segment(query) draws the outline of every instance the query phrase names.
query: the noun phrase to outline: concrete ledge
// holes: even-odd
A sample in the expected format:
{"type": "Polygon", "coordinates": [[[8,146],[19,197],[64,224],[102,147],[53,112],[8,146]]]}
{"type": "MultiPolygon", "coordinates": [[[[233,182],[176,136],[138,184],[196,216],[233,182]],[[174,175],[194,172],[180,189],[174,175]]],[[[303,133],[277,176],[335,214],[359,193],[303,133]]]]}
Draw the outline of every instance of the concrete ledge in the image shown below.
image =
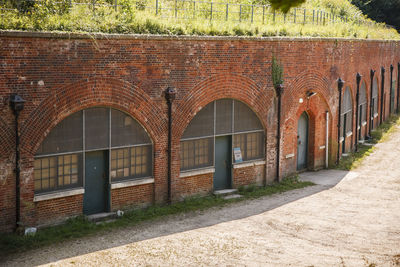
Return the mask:
{"type": "Polygon", "coordinates": [[[141,179],[124,181],[113,183],[111,185],[111,189],[115,189],[128,187],[140,185],[149,184],[154,183],[154,178],[145,178],[141,179]]]}
{"type": "Polygon", "coordinates": [[[213,167],[209,168],[203,169],[189,171],[185,172],[181,172],[179,178],[181,178],[195,176],[204,174],[213,173],[215,172],[215,168],[213,167]]]}
{"type": "Polygon", "coordinates": [[[40,195],[35,195],[33,200],[34,202],[38,202],[48,200],[66,197],[76,195],[84,194],[85,191],[84,188],[78,188],[80,189],[75,189],[57,192],[44,194],[40,195]]]}
{"type": "Polygon", "coordinates": [[[242,168],[255,166],[260,165],[265,165],[266,162],[263,160],[259,161],[247,162],[240,163],[233,165],[233,168],[236,169],[242,168]]]}
{"type": "Polygon", "coordinates": [[[352,134],[352,131],[346,133],[346,137],[348,137],[352,136],[353,132],[352,134]]]}
{"type": "Polygon", "coordinates": [[[325,149],[326,146],[324,145],[320,146],[319,147],[320,151],[321,150],[325,149]]]}

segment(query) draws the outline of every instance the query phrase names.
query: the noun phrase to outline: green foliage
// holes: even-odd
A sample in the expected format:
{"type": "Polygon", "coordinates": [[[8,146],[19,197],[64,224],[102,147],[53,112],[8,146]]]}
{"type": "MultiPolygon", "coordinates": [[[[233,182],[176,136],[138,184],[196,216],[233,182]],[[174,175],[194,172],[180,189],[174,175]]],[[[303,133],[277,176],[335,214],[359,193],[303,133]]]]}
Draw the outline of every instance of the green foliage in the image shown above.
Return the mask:
{"type": "MultiPolygon", "coordinates": [[[[365,26],[355,21],[348,23],[338,22],[334,24],[292,24],[285,23],[282,14],[276,16],[276,21],[271,15],[261,16],[264,8],[255,6],[253,10],[246,4],[261,3],[265,0],[228,0],[232,3],[240,3],[241,5],[233,4],[229,6],[229,21],[225,20],[225,12],[214,12],[211,19],[209,3],[203,2],[196,3],[196,15],[193,14],[194,3],[189,1],[177,1],[178,17],[187,17],[183,20],[174,18],[175,1],[160,0],[158,17],[152,9],[142,7],[147,6],[154,6],[154,0],[118,0],[118,7],[116,11],[113,6],[109,6],[77,5],[68,6],[69,1],[58,1],[44,0],[37,4],[32,6],[24,13],[15,8],[11,10],[3,11],[0,15],[0,29],[9,30],[85,32],[152,34],[180,35],[265,36],[340,37],[386,39],[400,39],[400,35],[394,30],[389,30],[380,25],[365,26]],[[251,24],[252,11],[256,14],[251,24]]],[[[311,8],[319,8],[339,14],[365,19],[357,8],[353,6],[346,0],[309,0],[300,7],[308,8],[311,13],[311,8]]],[[[226,8],[225,0],[215,0],[213,8],[226,8]]],[[[106,3],[111,5],[115,3],[114,0],[96,0],[97,4],[106,3]]],[[[4,3],[0,2],[0,7],[11,7],[15,0],[4,3]]]]}
{"type": "Polygon", "coordinates": [[[274,9],[282,11],[284,13],[288,13],[291,8],[296,7],[306,2],[306,0],[269,0],[269,1],[271,5],[274,9]]]}
{"type": "Polygon", "coordinates": [[[283,67],[281,63],[277,59],[273,54],[272,61],[272,65],[271,69],[272,81],[275,88],[280,85],[283,84],[283,67]]]}
{"type": "Polygon", "coordinates": [[[231,203],[253,198],[279,193],[294,189],[301,188],[312,185],[310,182],[301,182],[295,176],[284,180],[280,183],[275,183],[265,187],[251,186],[244,190],[240,191],[244,198],[226,200],[220,197],[211,196],[201,197],[193,197],[187,198],[183,201],[168,205],[154,205],[144,209],[138,209],[127,211],[123,217],[119,218],[113,222],[96,224],[89,221],[83,216],[68,220],[66,224],[38,230],[35,236],[22,236],[14,234],[6,234],[0,235],[0,258],[10,253],[19,252],[48,245],[53,245],[58,242],[104,232],[112,229],[117,228],[135,225],[142,222],[161,218],[165,216],[190,212],[205,210],[212,207],[221,206],[231,203]]]}

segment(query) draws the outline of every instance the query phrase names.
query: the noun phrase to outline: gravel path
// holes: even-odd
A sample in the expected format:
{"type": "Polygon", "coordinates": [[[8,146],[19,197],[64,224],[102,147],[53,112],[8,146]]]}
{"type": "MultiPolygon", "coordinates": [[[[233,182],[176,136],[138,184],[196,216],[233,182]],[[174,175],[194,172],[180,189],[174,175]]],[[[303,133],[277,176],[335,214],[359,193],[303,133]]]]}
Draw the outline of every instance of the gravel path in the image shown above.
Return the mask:
{"type": "Polygon", "coordinates": [[[398,127],[387,141],[378,145],[376,150],[363,163],[356,171],[348,172],[333,170],[302,174],[302,179],[315,181],[318,185],[259,199],[237,203],[221,208],[216,208],[206,211],[170,217],[133,227],[109,232],[109,233],[67,242],[14,256],[3,264],[9,266],[39,265],[64,266],[134,265],[157,266],[312,266],[390,266],[400,266],[400,130],[398,127]]]}

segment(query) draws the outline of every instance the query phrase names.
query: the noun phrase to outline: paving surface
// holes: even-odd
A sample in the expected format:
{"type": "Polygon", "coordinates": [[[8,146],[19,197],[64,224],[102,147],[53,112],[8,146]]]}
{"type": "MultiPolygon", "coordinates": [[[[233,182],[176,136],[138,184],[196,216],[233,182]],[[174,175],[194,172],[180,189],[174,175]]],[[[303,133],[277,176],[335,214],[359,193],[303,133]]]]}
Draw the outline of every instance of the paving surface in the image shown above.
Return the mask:
{"type": "Polygon", "coordinates": [[[75,240],[13,256],[2,264],[6,266],[43,265],[66,266],[101,266],[106,265],[121,266],[134,265],[159,266],[337,266],[400,266],[400,129],[397,129],[386,142],[378,145],[374,153],[369,156],[357,170],[350,172],[332,170],[302,174],[301,179],[314,181],[318,185],[251,201],[245,201],[221,208],[165,218],[130,228],[115,230],[106,234],[75,240]]]}

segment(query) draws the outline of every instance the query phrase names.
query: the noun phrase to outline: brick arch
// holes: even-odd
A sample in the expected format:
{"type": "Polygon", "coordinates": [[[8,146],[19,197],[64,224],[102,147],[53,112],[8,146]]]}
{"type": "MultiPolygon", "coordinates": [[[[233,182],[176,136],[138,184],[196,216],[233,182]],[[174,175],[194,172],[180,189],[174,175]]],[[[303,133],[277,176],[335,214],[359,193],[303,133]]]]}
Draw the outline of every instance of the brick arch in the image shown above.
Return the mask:
{"type": "Polygon", "coordinates": [[[189,123],[203,107],[216,100],[224,98],[229,98],[241,101],[249,106],[252,111],[256,114],[264,128],[267,132],[267,122],[268,112],[273,102],[274,90],[271,88],[261,88],[253,81],[247,77],[236,75],[225,74],[223,75],[216,75],[198,84],[192,89],[181,99],[176,107],[174,126],[173,128],[175,137],[176,135],[179,140],[189,123]]]}
{"type": "Polygon", "coordinates": [[[95,78],[71,84],[65,87],[55,90],[46,98],[40,104],[29,116],[29,118],[22,126],[21,137],[22,135],[21,146],[28,154],[33,155],[49,132],[54,127],[65,118],[78,111],[95,106],[105,106],[123,111],[137,120],[145,129],[152,140],[157,140],[166,133],[167,129],[166,118],[163,112],[151,99],[143,90],[126,82],[114,79],[95,78]]]}
{"type": "Polygon", "coordinates": [[[316,71],[305,71],[297,76],[296,78],[285,86],[285,90],[283,94],[283,108],[284,112],[287,116],[282,119],[287,118],[292,114],[297,111],[298,105],[298,100],[300,97],[305,98],[305,94],[307,90],[311,90],[317,93],[324,100],[327,105],[330,114],[332,114],[332,108],[336,102],[335,97],[332,97],[332,92],[335,96],[337,94],[337,90],[330,90],[331,81],[323,74],[316,71]],[[288,109],[284,107],[289,107],[288,109]]]}
{"type": "Polygon", "coordinates": [[[0,158],[3,157],[8,157],[15,149],[14,145],[15,143],[14,141],[10,141],[15,139],[15,135],[12,128],[7,125],[1,117],[0,119],[0,158]]]}

